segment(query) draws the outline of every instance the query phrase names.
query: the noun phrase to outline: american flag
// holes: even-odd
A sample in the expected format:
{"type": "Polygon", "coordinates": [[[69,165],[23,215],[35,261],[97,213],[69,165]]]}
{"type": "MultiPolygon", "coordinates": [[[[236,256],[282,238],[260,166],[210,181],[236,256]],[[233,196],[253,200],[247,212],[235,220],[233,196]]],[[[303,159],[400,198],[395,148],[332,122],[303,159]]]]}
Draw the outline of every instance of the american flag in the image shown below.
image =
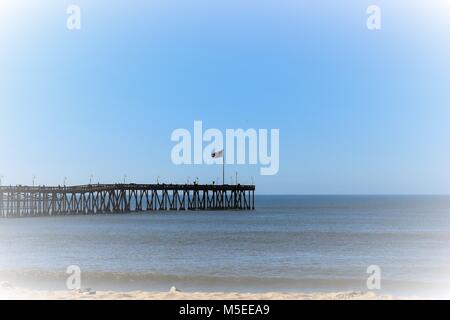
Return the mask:
{"type": "Polygon", "coordinates": [[[223,150],[219,151],[213,151],[211,155],[212,158],[219,158],[223,157],[223,150]]]}

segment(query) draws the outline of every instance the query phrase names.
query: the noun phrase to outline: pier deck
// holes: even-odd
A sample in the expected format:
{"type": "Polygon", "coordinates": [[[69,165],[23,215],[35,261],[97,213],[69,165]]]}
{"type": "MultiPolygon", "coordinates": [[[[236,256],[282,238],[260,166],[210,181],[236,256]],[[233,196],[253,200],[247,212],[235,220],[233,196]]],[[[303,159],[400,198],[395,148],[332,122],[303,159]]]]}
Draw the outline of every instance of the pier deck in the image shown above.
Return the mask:
{"type": "Polygon", "coordinates": [[[45,186],[0,186],[0,217],[21,217],[54,216],[84,214],[119,213],[164,210],[251,210],[255,208],[254,193],[255,185],[239,185],[165,184],[89,184],[91,185],[49,187],[45,186]]]}

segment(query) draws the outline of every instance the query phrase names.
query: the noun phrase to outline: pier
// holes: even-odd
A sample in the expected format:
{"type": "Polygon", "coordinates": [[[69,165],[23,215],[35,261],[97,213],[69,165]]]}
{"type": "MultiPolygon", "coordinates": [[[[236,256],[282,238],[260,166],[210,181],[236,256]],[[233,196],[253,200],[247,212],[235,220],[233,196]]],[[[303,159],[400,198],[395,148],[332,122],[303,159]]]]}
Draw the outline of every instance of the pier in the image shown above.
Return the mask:
{"type": "Polygon", "coordinates": [[[231,185],[195,184],[93,184],[77,186],[59,186],[55,187],[41,186],[0,186],[0,218],[15,217],[60,216],[69,215],[98,214],[106,214],[136,212],[147,212],[163,210],[253,210],[255,206],[254,194],[255,190],[255,185],[231,185]]]}

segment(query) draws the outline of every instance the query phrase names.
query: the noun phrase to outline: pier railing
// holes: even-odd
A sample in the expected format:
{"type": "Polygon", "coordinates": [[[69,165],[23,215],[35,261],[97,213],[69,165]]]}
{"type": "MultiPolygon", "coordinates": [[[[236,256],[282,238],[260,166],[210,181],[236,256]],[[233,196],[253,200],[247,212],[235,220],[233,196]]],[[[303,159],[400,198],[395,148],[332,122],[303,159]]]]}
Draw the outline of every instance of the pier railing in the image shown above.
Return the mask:
{"type": "Polygon", "coordinates": [[[0,217],[20,217],[53,216],[84,214],[119,213],[164,210],[251,210],[255,208],[255,185],[175,184],[90,184],[77,186],[33,186],[0,186],[0,217]]]}

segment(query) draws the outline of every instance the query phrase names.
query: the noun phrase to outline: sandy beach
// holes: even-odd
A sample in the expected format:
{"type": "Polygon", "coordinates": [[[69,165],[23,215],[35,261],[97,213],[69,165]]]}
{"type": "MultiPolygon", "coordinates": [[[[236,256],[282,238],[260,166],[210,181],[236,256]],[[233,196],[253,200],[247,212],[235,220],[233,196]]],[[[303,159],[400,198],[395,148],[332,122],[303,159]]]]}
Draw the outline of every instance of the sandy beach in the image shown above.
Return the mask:
{"type": "Polygon", "coordinates": [[[17,299],[36,300],[391,300],[397,298],[389,295],[379,295],[373,292],[354,292],[316,293],[267,292],[263,293],[214,292],[184,292],[173,289],[167,292],[133,291],[128,292],[108,291],[95,291],[91,289],[84,289],[73,291],[43,291],[11,287],[0,289],[0,299],[5,300],[17,299]]]}

